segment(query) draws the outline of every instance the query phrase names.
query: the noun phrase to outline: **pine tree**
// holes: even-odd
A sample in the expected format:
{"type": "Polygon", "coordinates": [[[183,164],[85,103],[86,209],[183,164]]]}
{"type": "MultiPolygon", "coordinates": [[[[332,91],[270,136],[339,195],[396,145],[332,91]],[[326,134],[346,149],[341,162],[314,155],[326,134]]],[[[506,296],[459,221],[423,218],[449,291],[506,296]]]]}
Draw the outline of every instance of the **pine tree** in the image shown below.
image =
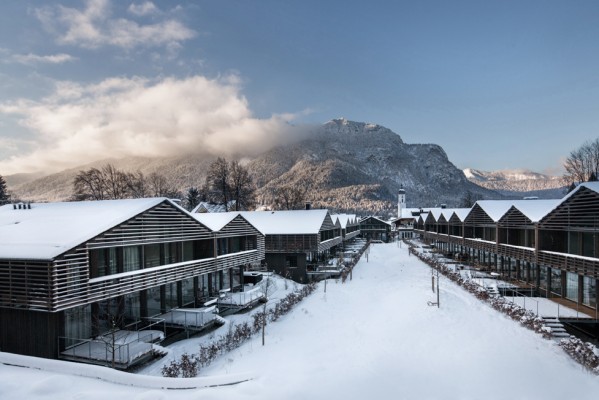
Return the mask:
{"type": "Polygon", "coordinates": [[[8,203],[10,199],[10,197],[7,190],[6,182],[2,175],[0,175],[0,205],[2,205],[8,203]]]}
{"type": "Polygon", "coordinates": [[[187,192],[185,199],[186,205],[187,210],[192,211],[200,202],[200,191],[195,187],[190,187],[187,192]]]}

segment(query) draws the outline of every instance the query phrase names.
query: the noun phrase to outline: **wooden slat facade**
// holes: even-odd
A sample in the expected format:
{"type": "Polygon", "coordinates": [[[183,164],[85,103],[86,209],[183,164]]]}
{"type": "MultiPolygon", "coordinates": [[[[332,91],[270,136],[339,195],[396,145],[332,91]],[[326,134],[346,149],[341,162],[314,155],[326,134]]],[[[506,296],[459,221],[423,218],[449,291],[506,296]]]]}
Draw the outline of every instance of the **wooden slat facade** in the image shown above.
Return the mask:
{"type": "Polygon", "coordinates": [[[144,293],[148,289],[176,283],[209,274],[259,263],[264,259],[265,237],[243,218],[239,215],[217,232],[213,232],[167,200],[143,212],[50,260],[0,260],[0,350],[46,357],[56,357],[58,353],[58,337],[64,334],[64,311],[135,293],[144,293]],[[139,249],[138,269],[126,272],[122,271],[103,276],[92,276],[91,253],[104,249],[122,249],[130,246],[139,249]],[[213,243],[214,252],[212,256],[183,261],[183,243],[213,243]],[[147,267],[144,252],[146,246],[164,249],[167,245],[177,253],[167,257],[160,255],[161,265],[147,267]],[[236,237],[241,237],[242,248],[236,248],[234,253],[218,255],[216,250],[219,239],[231,240],[236,237]]]}
{"type": "MultiPolygon", "coordinates": [[[[443,226],[443,221],[435,221],[430,213],[424,221],[421,217],[416,230],[425,240],[436,242],[443,248],[462,249],[475,252],[479,251],[494,255],[496,261],[509,261],[521,266],[530,265],[547,267],[555,271],[559,270],[564,281],[567,272],[577,274],[581,283],[583,278],[596,280],[595,287],[599,287],[599,220],[599,194],[586,187],[581,187],[537,223],[533,221],[513,206],[495,223],[477,203],[461,223],[455,214],[447,222],[447,234],[439,232],[439,226],[443,226]]],[[[560,296],[565,297],[562,289],[560,296]]],[[[595,303],[599,294],[595,294],[595,303]]]]}

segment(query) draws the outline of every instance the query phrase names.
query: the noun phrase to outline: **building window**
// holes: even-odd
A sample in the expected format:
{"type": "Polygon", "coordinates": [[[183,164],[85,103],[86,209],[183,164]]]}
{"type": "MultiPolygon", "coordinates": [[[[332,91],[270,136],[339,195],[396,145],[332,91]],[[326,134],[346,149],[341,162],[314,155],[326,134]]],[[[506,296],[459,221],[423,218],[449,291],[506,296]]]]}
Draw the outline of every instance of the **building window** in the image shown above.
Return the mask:
{"type": "Polygon", "coordinates": [[[115,248],[106,248],[102,249],[93,249],[89,251],[90,256],[91,276],[95,278],[96,277],[101,277],[118,273],[117,272],[117,253],[115,248]]]}
{"type": "Polygon", "coordinates": [[[597,307],[597,280],[591,277],[584,276],[583,278],[582,303],[593,308],[597,307]]]}
{"type": "Polygon", "coordinates": [[[147,301],[148,315],[153,316],[161,313],[161,300],[160,287],[158,286],[147,290],[147,301]]]}
{"type": "Polygon", "coordinates": [[[182,305],[184,306],[194,302],[195,298],[194,297],[194,279],[192,278],[187,278],[189,279],[185,279],[181,282],[182,292],[182,305]]]}
{"type": "Polygon", "coordinates": [[[287,256],[286,259],[286,268],[297,268],[297,257],[295,256],[287,256]]]}
{"type": "Polygon", "coordinates": [[[177,287],[177,283],[170,283],[165,285],[165,305],[167,310],[173,309],[178,307],[179,306],[178,302],[177,287]]]}
{"type": "Polygon", "coordinates": [[[190,261],[194,259],[194,252],[193,250],[194,246],[192,241],[186,241],[184,242],[183,243],[183,261],[190,261]]]}
{"type": "Polygon", "coordinates": [[[140,297],[139,292],[135,292],[137,293],[132,293],[124,295],[124,312],[126,319],[130,322],[138,321],[140,318],[140,297]]]}
{"type": "Polygon", "coordinates": [[[160,248],[160,244],[153,244],[149,245],[144,245],[144,268],[155,267],[161,265],[160,248]]]}
{"type": "Polygon", "coordinates": [[[561,296],[562,292],[562,287],[561,270],[553,268],[550,268],[551,278],[551,283],[550,281],[551,286],[550,291],[555,294],[559,296],[561,296]]]}
{"type": "Polygon", "coordinates": [[[548,277],[548,267],[544,266],[540,266],[539,271],[539,287],[543,289],[547,289],[548,277]]]}
{"type": "Polygon", "coordinates": [[[217,251],[219,256],[222,255],[224,255],[229,253],[228,246],[228,238],[219,238],[217,241],[217,251]]]}
{"type": "Polygon", "coordinates": [[[141,263],[140,250],[141,250],[139,246],[128,246],[123,248],[123,272],[133,271],[141,269],[141,263]]]}
{"type": "Polygon", "coordinates": [[[576,302],[578,302],[578,275],[574,273],[568,272],[566,274],[566,292],[565,297],[576,302]]]}
{"type": "Polygon", "coordinates": [[[77,307],[65,310],[65,324],[64,322],[65,335],[67,339],[65,345],[67,347],[76,343],[78,339],[86,339],[92,337],[92,332],[91,305],[87,305],[85,306],[77,307]]]}

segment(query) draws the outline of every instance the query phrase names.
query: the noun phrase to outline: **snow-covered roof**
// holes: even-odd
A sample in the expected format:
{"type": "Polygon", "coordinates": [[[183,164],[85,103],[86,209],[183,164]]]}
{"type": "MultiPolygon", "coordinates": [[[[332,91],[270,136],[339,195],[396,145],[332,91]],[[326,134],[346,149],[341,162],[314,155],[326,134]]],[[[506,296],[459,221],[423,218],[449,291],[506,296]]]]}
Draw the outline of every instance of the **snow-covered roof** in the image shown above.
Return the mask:
{"type": "Polygon", "coordinates": [[[515,207],[532,221],[537,222],[564,200],[538,200],[482,200],[475,202],[494,222],[498,222],[507,212],[513,205],[515,207]]]}
{"type": "Polygon", "coordinates": [[[236,200],[232,200],[227,203],[227,209],[225,209],[224,204],[219,204],[207,202],[200,202],[191,212],[192,214],[199,213],[222,213],[227,211],[233,209],[236,203],[236,200]]]}
{"type": "Polygon", "coordinates": [[[562,203],[563,200],[553,199],[551,200],[524,200],[515,202],[514,207],[534,223],[538,222],[550,212],[555,209],[558,205],[562,203]]]}
{"type": "Polygon", "coordinates": [[[455,214],[458,219],[462,222],[464,221],[466,217],[469,213],[471,209],[472,208],[456,208],[458,209],[453,209],[453,213],[451,214],[455,214]]]}
{"type": "Polygon", "coordinates": [[[361,219],[360,222],[361,223],[370,218],[375,219],[385,224],[389,225],[391,224],[387,221],[385,221],[375,216],[366,216],[361,219]]]}
{"type": "Polygon", "coordinates": [[[31,204],[31,209],[14,209],[12,204],[5,205],[0,207],[0,258],[9,259],[26,259],[49,260],[63,253],[117,225],[165,201],[169,202],[175,207],[180,208],[166,198],[147,198],[145,199],[109,200],[99,201],[40,203],[31,204]]]}
{"type": "Polygon", "coordinates": [[[332,214],[331,217],[333,221],[339,221],[340,225],[342,229],[346,229],[347,225],[351,225],[356,224],[356,215],[354,214],[332,214]]]}
{"type": "Polygon", "coordinates": [[[400,218],[417,218],[415,217],[414,217],[413,213],[417,213],[421,210],[418,208],[402,208],[400,218]]]}
{"type": "Polygon", "coordinates": [[[309,210],[268,211],[248,211],[239,213],[253,226],[265,235],[308,234],[317,234],[324,223],[328,215],[328,210],[314,209],[309,210]]]}
{"type": "Polygon", "coordinates": [[[191,213],[192,217],[202,224],[208,228],[213,231],[219,231],[229,223],[241,213],[238,212],[217,212],[213,213],[191,213]]]}
{"type": "Polygon", "coordinates": [[[571,197],[576,193],[583,188],[586,188],[597,193],[599,193],[599,182],[584,182],[579,184],[576,188],[564,196],[561,200],[560,204],[564,202],[571,197]]]}

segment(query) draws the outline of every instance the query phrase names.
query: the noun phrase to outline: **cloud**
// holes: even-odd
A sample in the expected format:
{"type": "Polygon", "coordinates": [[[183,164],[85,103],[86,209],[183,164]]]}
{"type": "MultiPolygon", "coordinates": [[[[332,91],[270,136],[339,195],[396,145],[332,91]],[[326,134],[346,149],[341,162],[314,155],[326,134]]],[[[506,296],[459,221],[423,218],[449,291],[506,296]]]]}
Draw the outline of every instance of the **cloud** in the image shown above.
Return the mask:
{"type": "MultiPolygon", "coordinates": [[[[126,18],[111,18],[110,4],[108,0],[87,0],[85,8],[80,10],[59,5],[39,8],[34,10],[34,14],[41,22],[47,31],[56,36],[59,44],[79,46],[85,48],[98,48],[104,46],[113,46],[128,49],[139,47],[163,47],[176,48],[181,46],[181,42],[188,40],[196,36],[196,32],[175,19],[167,19],[151,24],[142,24],[126,18]]],[[[153,3],[147,2],[138,6],[131,5],[128,10],[135,15],[152,12],[152,7],[157,11],[153,3]]]]}
{"type": "Polygon", "coordinates": [[[51,96],[39,101],[22,99],[9,103],[0,104],[0,113],[19,117],[20,124],[35,136],[36,147],[27,153],[16,154],[0,162],[0,170],[5,174],[21,172],[54,171],[109,157],[146,156],[172,156],[194,153],[242,157],[254,156],[274,146],[302,138],[306,129],[290,126],[293,115],[276,115],[266,119],[253,118],[246,99],[240,92],[239,78],[233,75],[219,79],[208,79],[202,76],[195,76],[184,79],[164,78],[154,81],[142,78],[110,78],[96,84],[82,85],[71,82],[60,82],[51,96]]]}
{"type": "Polygon", "coordinates": [[[146,1],[146,2],[139,4],[131,4],[128,9],[129,12],[137,16],[144,16],[157,13],[159,12],[158,8],[151,2],[150,1],[146,1]]]}
{"type": "Polygon", "coordinates": [[[30,53],[28,54],[13,54],[12,58],[15,62],[27,65],[40,64],[61,64],[67,62],[72,62],[78,59],[68,54],[63,53],[51,55],[47,55],[43,56],[30,53]]]}

